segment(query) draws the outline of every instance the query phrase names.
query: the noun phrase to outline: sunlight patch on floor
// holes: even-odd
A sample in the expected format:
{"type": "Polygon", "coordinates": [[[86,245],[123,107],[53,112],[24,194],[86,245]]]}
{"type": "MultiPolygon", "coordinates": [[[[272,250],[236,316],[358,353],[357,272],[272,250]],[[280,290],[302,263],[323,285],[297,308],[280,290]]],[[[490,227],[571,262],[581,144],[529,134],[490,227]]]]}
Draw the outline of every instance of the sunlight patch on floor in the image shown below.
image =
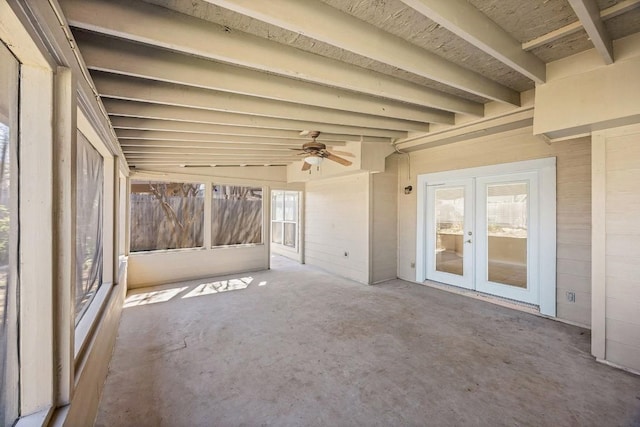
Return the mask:
{"type": "Polygon", "coordinates": [[[229,291],[246,289],[253,280],[253,277],[242,277],[244,278],[225,280],[201,284],[182,297],[183,298],[188,298],[212,294],[229,291]]]}
{"type": "Polygon", "coordinates": [[[167,289],[140,293],[127,296],[124,304],[124,308],[170,301],[174,297],[188,288],[189,287],[181,287],[177,288],[167,289]]]}

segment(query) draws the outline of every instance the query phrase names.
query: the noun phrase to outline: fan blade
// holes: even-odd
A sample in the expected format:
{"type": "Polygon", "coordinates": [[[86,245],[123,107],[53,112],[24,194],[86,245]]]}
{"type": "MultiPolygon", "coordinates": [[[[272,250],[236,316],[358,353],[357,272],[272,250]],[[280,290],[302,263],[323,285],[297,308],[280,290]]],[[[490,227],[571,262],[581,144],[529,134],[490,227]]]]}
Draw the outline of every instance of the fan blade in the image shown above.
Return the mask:
{"type": "Polygon", "coordinates": [[[324,152],[326,153],[325,157],[342,165],[347,166],[351,165],[352,163],[351,161],[344,159],[333,154],[329,152],[324,152]]]}
{"type": "Polygon", "coordinates": [[[303,164],[301,170],[301,171],[305,171],[310,170],[311,166],[312,165],[306,162],[303,162],[303,164]]]}
{"type": "Polygon", "coordinates": [[[352,153],[343,151],[333,150],[332,149],[332,153],[335,154],[347,157],[354,157],[356,156],[352,153]]]}
{"type": "Polygon", "coordinates": [[[298,151],[304,151],[303,149],[299,148],[288,148],[289,150],[298,151]]]}

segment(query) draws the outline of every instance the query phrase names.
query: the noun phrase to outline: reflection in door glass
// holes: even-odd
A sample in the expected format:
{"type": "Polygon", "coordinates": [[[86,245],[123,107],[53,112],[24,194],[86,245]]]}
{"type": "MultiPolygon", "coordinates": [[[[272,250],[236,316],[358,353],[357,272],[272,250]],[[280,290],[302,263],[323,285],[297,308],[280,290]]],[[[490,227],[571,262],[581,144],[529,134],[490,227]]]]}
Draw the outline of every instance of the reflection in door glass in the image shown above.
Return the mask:
{"type": "Polygon", "coordinates": [[[487,185],[487,224],[488,246],[488,281],[523,288],[527,288],[527,250],[528,228],[528,183],[510,183],[508,184],[487,185]]]}
{"type": "Polygon", "coordinates": [[[435,190],[435,218],[436,232],[435,261],[436,271],[445,272],[458,275],[463,275],[463,262],[464,246],[463,242],[464,224],[464,187],[452,187],[435,190]]]}

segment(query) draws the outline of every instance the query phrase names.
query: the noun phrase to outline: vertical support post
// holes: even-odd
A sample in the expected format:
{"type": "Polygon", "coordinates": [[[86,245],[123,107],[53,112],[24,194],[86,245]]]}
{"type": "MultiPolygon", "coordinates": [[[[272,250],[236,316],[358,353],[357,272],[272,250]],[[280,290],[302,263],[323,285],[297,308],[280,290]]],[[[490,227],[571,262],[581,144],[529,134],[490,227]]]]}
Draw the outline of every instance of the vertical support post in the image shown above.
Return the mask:
{"type": "Polygon", "coordinates": [[[606,356],[605,348],[606,340],[606,209],[606,136],[602,133],[593,133],[592,138],[592,240],[591,244],[592,252],[592,300],[591,325],[592,329],[591,340],[592,353],[597,359],[604,360],[606,356]]]}
{"type": "Polygon", "coordinates": [[[116,163],[115,159],[110,153],[106,154],[101,152],[103,159],[104,186],[103,189],[103,252],[103,283],[108,284],[116,283],[117,277],[117,268],[114,261],[114,257],[116,252],[115,241],[115,195],[116,163]]]}
{"type": "Polygon", "coordinates": [[[271,268],[271,217],[272,199],[271,190],[272,190],[270,186],[263,186],[262,189],[263,218],[262,217],[263,222],[262,229],[263,227],[262,235],[263,243],[266,250],[266,268],[269,269],[271,268]]]}
{"type": "Polygon", "coordinates": [[[209,251],[212,247],[212,238],[211,234],[212,230],[212,203],[213,183],[210,181],[205,182],[204,207],[204,225],[203,229],[204,235],[204,239],[203,239],[205,250],[209,251]]]}
{"type": "Polygon", "coordinates": [[[54,100],[53,75],[52,70],[23,64],[21,71],[20,106],[20,170],[19,174],[20,190],[20,247],[19,251],[20,289],[19,305],[20,309],[20,414],[30,414],[51,410],[54,398],[54,359],[53,336],[54,329],[53,296],[53,196],[53,122],[54,100]]]}
{"type": "Polygon", "coordinates": [[[54,177],[54,212],[55,240],[53,240],[55,293],[56,362],[56,406],[68,405],[72,399],[74,379],[74,308],[76,279],[75,275],[76,251],[76,230],[75,226],[76,214],[76,140],[77,136],[75,79],[71,70],[60,66],[55,74],[55,88],[54,99],[55,105],[53,167],[54,177]]]}
{"type": "Polygon", "coordinates": [[[131,197],[131,181],[130,177],[126,177],[125,179],[126,193],[125,191],[126,196],[125,219],[125,225],[124,223],[125,231],[125,256],[128,257],[130,252],[130,229],[131,207],[130,203],[131,197]]]}

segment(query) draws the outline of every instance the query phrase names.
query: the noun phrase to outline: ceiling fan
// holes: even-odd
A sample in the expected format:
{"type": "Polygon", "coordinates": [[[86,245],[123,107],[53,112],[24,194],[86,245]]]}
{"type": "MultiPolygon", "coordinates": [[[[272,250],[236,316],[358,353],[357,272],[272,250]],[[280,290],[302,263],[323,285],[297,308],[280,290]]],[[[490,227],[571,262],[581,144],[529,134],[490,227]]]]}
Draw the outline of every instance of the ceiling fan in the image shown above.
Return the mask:
{"type": "MultiPolygon", "coordinates": [[[[316,139],[320,133],[319,131],[313,131],[308,134],[312,137],[312,141],[306,143],[299,149],[290,149],[302,152],[299,155],[305,156],[301,171],[309,171],[312,165],[319,165],[324,158],[334,161],[342,165],[347,166],[351,165],[352,162],[336,155],[336,154],[327,151],[325,143],[317,142],[316,139]]],[[[341,152],[339,153],[348,156],[352,156],[351,153],[341,152]]]]}

